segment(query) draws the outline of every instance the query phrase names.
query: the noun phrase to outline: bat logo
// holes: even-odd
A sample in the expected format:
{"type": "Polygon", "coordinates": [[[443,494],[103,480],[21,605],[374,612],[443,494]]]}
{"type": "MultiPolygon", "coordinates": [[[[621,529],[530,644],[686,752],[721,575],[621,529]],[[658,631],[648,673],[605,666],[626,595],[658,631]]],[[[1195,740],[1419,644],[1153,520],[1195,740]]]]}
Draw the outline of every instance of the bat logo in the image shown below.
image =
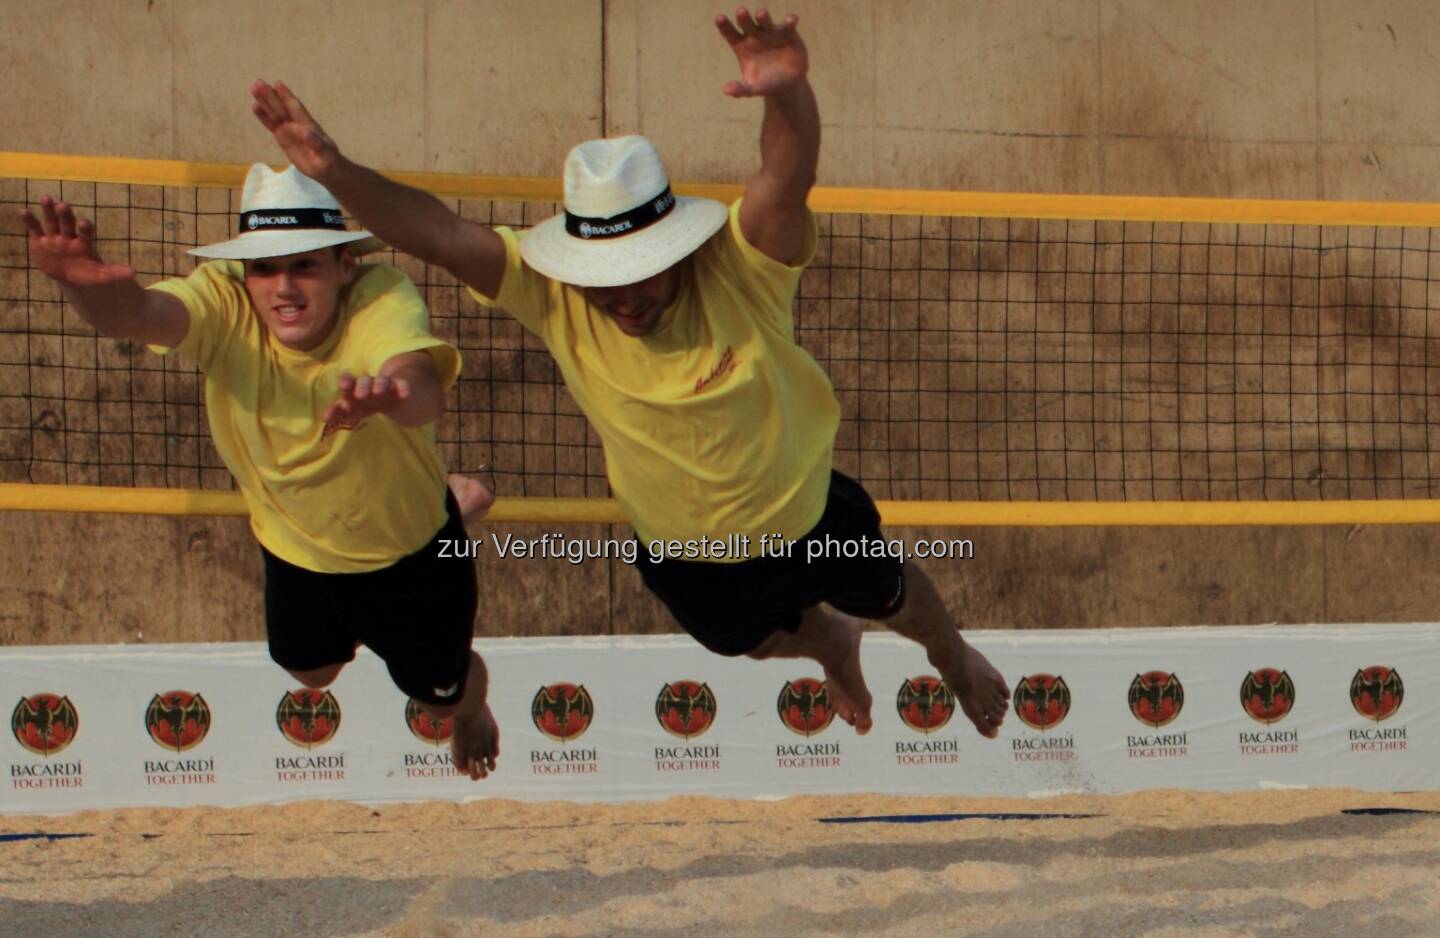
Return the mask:
{"type": "Polygon", "coordinates": [[[717,702],[715,696],[707,684],[689,680],[680,680],[663,685],[656,699],[655,706],[656,717],[662,728],[672,735],[687,740],[702,734],[710,728],[717,714],[717,702]]]}
{"type": "Polygon", "coordinates": [[[422,707],[413,698],[407,700],[405,711],[405,719],[410,732],[420,741],[437,747],[449,741],[453,731],[453,717],[449,716],[437,719],[422,707]]]}
{"type": "Polygon", "coordinates": [[[308,749],[324,744],[333,738],[338,731],[341,719],[341,708],[329,690],[302,688],[288,692],[281,697],[276,712],[277,726],[284,737],[295,745],[308,749]]]}
{"type": "Polygon", "coordinates": [[[1013,706],[1017,717],[1027,726],[1044,731],[1059,725],[1066,717],[1071,707],[1071,693],[1063,677],[1042,673],[1037,673],[1022,678],[1017,684],[1013,694],[1013,706]]]}
{"type": "Polygon", "coordinates": [[[1245,712],[1255,720],[1268,725],[1280,721],[1292,711],[1294,705],[1296,692],[1294,684],[1287,672],[1269,668],[1263,668],[1249,672],[1242,683],[1240,691],[1240,699],[1245,712]]]}
{"type": "Polygon", "coordinates": [[[78,712],[68,697],[47,693],[40,693],[21,698],[12,712],[12,733],[21,746],[31,752],[48,758],[66,748],[74,739],[78,732],[78,712]]]}
{"type": "Polygon", "coordinates": [[[563,682],[540,687],[532,700],[532,719],[538,731],[548,738],[564,744],[578,738],[585,733],[593,721],[595,710],[593,700],[584,686],[563,682]]]}
{"type": "Polygon", "coordinates": [[[1184,704],[1184,689],[1177,675],[1163,671],[1153,671],[1136,675],[1129,688],[1128,703],[1132,715],[1140,722],[1158,729],[1174,721],[1180,713],[1184,704]]]}
{"type": "Polygon", "coordinates": [[[1378,722],[1388,719],[1398,711],[1404,699],[1404,685],[1397,671],[1384,666],[1372,666],[1358,670],[1352,679],[1350,690],[1350,699],[1356,711],[1368,719],[1378,722]]]}
{"type": "Polygon", "coordinates": [[[826,682],[807,677],[790,681],[783,685],[777,700],[777,712],[782,724],[793,732],[806,737],[819,733],[828,727],[834,717],[834,709],[831,704],[826,682]]]}
{"type": "Polygon", "coordinates": [[[145,725],[150,738],[161,748],[179,753],[189,750],[202,742],[210,730],[212,718],[209,706],[200,694],[176,689],[152,697],[145,714],[145,725]]]}
{"type": "Polygon", "coordinates": [[[944,681],[934,676],[924,675],[904,680],[896,695],[897,712],[903,723],[916,732],[928,734],[944,727],[952,717],[956,707],[956,699],[944,681]]]}

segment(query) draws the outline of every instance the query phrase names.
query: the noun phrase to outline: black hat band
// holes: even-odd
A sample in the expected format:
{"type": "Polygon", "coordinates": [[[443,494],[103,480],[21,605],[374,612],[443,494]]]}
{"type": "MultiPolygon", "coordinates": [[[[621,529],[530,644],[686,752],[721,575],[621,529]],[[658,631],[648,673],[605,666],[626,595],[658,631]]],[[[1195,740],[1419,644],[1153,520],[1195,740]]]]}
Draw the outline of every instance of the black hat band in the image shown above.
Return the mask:
{"type": "Polygon", "coordinates": [[[566,211],[565,216],[565,229],[571,236],[586,240],[606,239],[627,235],[651,226],[672,211],[678,202],[668,185],[660,194],[635,208],[610,217],[589,217],[576,215],[566,211]]]}
{"type": "Polygon", "coordinates": [[[273,230],[307,230],[320,229],[346,231],[343,214],[337,210],[318,208],[300,209],[273,209],[242,212],[238,217],[238,226],[241,234],[250,231],[273,230]]]}

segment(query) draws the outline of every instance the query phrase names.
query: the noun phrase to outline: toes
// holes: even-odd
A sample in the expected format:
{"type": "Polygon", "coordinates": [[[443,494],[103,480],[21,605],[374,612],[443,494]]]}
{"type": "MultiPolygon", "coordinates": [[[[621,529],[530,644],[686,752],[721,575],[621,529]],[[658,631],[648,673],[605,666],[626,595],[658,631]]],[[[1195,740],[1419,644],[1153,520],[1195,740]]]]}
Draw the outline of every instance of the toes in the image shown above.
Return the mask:
{"type": "Polygon", "coordinates": [[[479,758],[473,757],[467,757],[457,763],[457,768],[461,774],[467,775],[473,780],[478,780],[482,778],[487,774],[482,762],[479,758]]]}
{"type": "Polygon", "coordinates": [[[998,735],[998,729],[1004,718],[1004,708],[997,706],[987,706],[982,703],[977,705],[967,705],[962,707],[976,729],[983,736],[993,739],[998,735]]]}

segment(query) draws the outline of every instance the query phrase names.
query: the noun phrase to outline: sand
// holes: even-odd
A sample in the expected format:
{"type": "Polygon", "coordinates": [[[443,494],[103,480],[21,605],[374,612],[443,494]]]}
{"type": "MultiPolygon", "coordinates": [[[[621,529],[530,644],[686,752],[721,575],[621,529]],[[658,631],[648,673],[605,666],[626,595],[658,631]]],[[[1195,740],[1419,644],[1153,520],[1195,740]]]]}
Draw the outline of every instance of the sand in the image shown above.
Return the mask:
{"type": "Polygon", "coordinates": [[[308,801],[274,808],[92,811],[60,817],[0,817],[0,833],[90,833],[81,839],[0,841],[0,931],[8,935],[290,935],[321,936],[612,935],[1150,935],[1171,938],[1252,935],[1440,935],[1440,793],[1381,795],[1344,791],[1291,791],[1221,794],[1164,791],[1124,796],[1011,800],[942,798],[810,797],[765,803],[688,798],[615,806],[495,801],[369,806],[308,801]],[[822,818],[979,812],[1093,814],[1092,818],[823,824],[822,818]],[[1429,813],[1348,816],[1342,810],[1377,806],[1429,813]]]}

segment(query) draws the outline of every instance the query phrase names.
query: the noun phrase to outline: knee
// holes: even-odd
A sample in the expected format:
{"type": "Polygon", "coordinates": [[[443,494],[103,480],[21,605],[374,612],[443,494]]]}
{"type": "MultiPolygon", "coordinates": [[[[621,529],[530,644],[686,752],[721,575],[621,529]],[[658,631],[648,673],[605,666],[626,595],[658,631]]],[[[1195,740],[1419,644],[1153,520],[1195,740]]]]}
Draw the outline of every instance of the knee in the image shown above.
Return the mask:
{"type": "Polygon", "coordinates": [[[483,516],[494,503],[494,495],[492,490],[480,481],[456,474],[451,474],[446,480],[460,510],[462,520],[471,520],[483,516]]]}
{"type": "Polygon", "coordinates": [[[336,664],[306,671],[288,670],[292,677],[308,688],[319,689],[329,686],[336,678],[344,666],[343,664],[336,664]]]}
{"type": "Polygon", "coordinates": [[[449,704],[435,704],[415,699],[415,703],[425,712],[429,714],[436,720],[442,720],[453,716],[460,708],[459,703],[449,704]]]}
{"type": "Polygon", "coordinates": [[[781,633],[774,632],[769,635],[757,646],[744,654],[744,656],[755,660],[765,660],[773,657],[777,648],[782,640],[781,633]]]}

